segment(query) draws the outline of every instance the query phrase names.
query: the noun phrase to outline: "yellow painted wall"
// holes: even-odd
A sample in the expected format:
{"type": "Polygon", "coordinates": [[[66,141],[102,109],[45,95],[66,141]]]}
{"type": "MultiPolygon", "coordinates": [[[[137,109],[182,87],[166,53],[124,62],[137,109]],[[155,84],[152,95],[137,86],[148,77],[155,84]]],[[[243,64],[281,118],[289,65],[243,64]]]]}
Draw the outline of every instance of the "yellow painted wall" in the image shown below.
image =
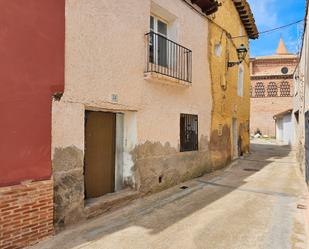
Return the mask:
{"type": "Polygon", "coordinates": [[[236,49],[243,43],[248,50],[249,44],[244,26],[241,21],[238,13],[232,1],[230,0],[225,0],[215,15],[211,17],[212,20],[209,26],[209,56],[212,84],[213,108],[212,112],[211,135],[210,146],[213,164],[217,168],[225,166],[233,157],[233,148],[234,150],[233,139],[232,122],[233,118],[237,119],[238,138],[241,138],[241,150],[245,153],[249,151],[249,144],[250,140],[249,133],[250,99],[250,82],[249,53],[242,64],[244,69],[244,84],[243,97],[238,96],[237,88],[238,82],[238,75],[239,65],[227,69],[227,61],[238,61],[236,49]],[[217,56],[215,52],[215,46],[221,44],[221,55],[217,56]],[[238,37],[243,35],[246,37],[231,39],[231,37],[238,37]]]}

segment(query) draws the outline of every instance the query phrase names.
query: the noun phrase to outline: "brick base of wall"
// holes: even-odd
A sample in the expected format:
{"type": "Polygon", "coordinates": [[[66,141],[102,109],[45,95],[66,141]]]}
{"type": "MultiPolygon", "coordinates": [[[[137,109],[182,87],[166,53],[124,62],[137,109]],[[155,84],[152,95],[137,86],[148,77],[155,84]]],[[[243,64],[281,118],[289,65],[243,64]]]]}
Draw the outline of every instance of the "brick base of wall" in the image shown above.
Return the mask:
{"type": "Polygon", "coordinates": [[[0,249],[17,248],[22,248],[28,245],[34,244],[47,237],[53,234],[53,185],[52,180],[48,180],[44,181],[41,181],[0,188],[0,249]]]}

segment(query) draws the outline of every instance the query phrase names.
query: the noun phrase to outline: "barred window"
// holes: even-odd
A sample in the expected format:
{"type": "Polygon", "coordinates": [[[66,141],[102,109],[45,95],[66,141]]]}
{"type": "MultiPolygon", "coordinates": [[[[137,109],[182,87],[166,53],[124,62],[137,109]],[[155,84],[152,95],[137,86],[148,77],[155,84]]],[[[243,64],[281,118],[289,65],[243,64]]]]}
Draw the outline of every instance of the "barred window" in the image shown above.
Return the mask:
{"type": "Polygon", "coordinates": [[[250,97],[253,97],[253,88],[254,87],[250,86],[250,97]]]}
{"type": "Polygon", "coordinates": [[[180,150],[181,152],[190,151],[194,151],[198,150],[198,116],[196,115],[185,114],[181,114],[180,119],[180,150]]]}
{"type": "Polygon", "coordinates": [[[257,84],[256,82],[255,91],[255,97],[265,97],[265,88],[263,83],[262,82],[258,82],[257,84]]]}
{"type": "Polygon", "coordinates": [[[280,96],[283,97],[287,97],[291,96],[290,87],[290,86],[289,82],[285,81],[283,81],[280,85],[280,96]]]}
{"type": "Polygon", "coordinates": [[[278,95],[278,88],[276,83],[274,82],[270,82],[268,85],[267,90],[268,96],[271,97],[277,97],[278,95]]]}

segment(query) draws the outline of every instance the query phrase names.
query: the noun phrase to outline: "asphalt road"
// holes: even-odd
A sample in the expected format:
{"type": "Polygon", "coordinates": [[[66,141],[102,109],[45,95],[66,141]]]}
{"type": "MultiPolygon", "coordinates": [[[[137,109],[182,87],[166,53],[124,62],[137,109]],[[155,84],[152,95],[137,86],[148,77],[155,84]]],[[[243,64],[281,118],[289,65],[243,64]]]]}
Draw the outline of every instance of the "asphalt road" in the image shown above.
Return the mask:
{"type": "Polygon", "coordinates": [[[32,249],[122,249],[192,249],[196,248],[209,249],[248,249],[252,248],[279,249],[291,248],[298,249],[304,249],[308,248],[304,218],[305,210],[299,209],[297,205],[306,203],[307,190],[295,160],[295,153],[287,146],[281,146],[270,143],[252,144],[251,154],[242,159],[235,161],[227,168],[188,182],[157,194],[140,199],[125,207],[75,226],[31,248],[32,249]],[[189,187],[184,189],[179,188],[182,186],[189,187]]]}

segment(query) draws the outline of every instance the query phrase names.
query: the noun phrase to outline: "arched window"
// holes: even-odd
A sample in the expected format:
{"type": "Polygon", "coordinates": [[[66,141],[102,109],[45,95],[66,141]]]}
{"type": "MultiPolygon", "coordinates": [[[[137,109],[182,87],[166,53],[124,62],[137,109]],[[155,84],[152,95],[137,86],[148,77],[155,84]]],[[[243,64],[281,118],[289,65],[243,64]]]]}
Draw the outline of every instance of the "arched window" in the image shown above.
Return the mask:
{"type": "Polygon", "coordinates": [[[291,96],[290,87],[290,86],[289,82],[285,81],[283,81],[280,85],[280,96],[283,97],[287,97],[291,96]]]}
{"type": "Polygon", "coordinates": [[[267,91],[268,97],[277,97],[278,95],[278,88],[276,83],[275,82],[271,82],[268,84],[267,91]]]}
{"type": "Polygon", "coordinates": [[[263,83],[262,82],[258,82],[257,84],[256,82],[255,89],[255,97],[265,97],[265,88],[263,83]]]}

